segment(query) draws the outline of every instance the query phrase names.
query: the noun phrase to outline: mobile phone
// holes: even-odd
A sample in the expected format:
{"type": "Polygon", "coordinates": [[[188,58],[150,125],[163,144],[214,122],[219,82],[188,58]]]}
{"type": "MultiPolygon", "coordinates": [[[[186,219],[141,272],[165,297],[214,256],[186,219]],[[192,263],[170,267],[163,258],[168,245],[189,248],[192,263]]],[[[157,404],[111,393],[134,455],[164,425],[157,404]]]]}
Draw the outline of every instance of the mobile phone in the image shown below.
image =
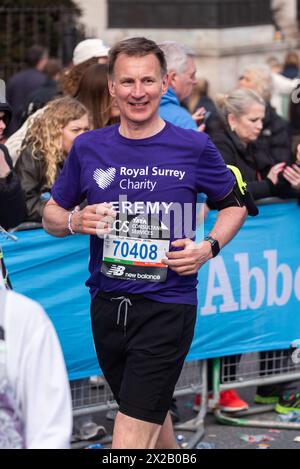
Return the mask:
{"type": "Polygon", "coordinates": [[[202,120],[202,124],[206,124],[207,122],[207,121],[211,115],[211,113],[212,112],[208,111],[206,113],[205,111],[203,122],[202,120]]]}

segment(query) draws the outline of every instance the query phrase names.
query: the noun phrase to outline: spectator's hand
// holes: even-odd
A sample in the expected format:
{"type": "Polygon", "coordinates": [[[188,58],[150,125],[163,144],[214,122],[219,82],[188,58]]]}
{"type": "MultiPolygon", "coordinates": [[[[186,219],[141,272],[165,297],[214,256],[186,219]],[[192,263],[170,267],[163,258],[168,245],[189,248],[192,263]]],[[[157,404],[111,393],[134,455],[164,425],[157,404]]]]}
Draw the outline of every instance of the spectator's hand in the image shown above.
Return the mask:
{"type": "Polygon", "coordinates": [[[84,234],[94,235],[101,236],[110,232],[111,226],[116,217],[116,212],[111,208],[113,204],[103,203],[101,204],[87,205],[83,210],[78,211],[73,214],[71,222],[71,226],[74,232],[84,234]]]}
{"type": "Polygon", "coordinates": [[[0,178],[4,178],[9,174],[11,170],[9,166],[6,161],[4,152],[0,148],[0,178]]]}
{"type": "Polygon", "coordinates": [[[295,164],[293,164],[292,167],[286,166],[283,171],[283,177],[290,183],[292,188],[296,190],[300,190],[300,167],[299,167],[295,164]]]}
{"type": "Polygon", "coordinates": [[[211,245],[208,241],[204,241],[198,244],[191,240],[187,238],[181,239],[172,242],[171,245],[177,248],[183,248],[179,251],[170,251],[166,253],[167,259],[162,259],[162,262],[170,267],[170,269],[174,271],[178,274],[183,276],[190,275],[197,273],[200,267],[208,260],[212,257],[211,245]]]}
{"type": "Polygon", "coordinates": [[[286,164],[284,161],[273,166],[270,170],[267,176],[267,179],[268,177],[275,186],[278,182],[278,177],[279,175],[283,170],[286,165],[286,164]]]}
{"type": "Polygon", "coordinates": [[[197,109],[192,115],[193,120],[199,125],[200,123],[204,118],[206,111],[204,107],[200,107],[202,108],[197,109]]]}

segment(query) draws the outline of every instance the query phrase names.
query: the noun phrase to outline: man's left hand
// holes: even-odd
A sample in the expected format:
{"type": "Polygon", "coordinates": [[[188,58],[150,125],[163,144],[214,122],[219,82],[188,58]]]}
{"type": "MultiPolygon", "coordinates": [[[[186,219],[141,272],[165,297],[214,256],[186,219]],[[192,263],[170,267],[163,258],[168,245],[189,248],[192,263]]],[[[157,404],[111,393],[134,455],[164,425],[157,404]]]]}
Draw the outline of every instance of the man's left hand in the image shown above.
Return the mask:
{"type": "Polygon", "coordinates": [[[211,247],[210,243],[206,241],[202,241],[201,243],[197,244],[193,241],[187,238],[181,239],[172,242],[171,245],[177,248],[183,248],[179,251],[170,251],[166,253],[167,259],[162,259],[162,263],[166,264],[170,269],[174,271],[179,275],[185,276],[188,275],[196,274],[201,266],[208,260],[212,258],[212,254],[211,247]]]}

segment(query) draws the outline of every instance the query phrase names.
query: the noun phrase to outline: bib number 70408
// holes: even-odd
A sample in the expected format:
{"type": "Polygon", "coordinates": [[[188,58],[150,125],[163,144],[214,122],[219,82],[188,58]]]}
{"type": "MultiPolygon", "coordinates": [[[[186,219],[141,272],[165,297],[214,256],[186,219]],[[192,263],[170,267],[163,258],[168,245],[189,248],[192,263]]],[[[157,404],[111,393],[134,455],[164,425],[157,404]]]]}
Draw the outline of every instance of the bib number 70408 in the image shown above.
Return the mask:
{"type": "Polygon", "coordinates": [[[135,259],[139,259],[144,260],[149,259],[152,261],[156,261],[158,256],[158,245],[154,244],[141,243],[135,242],[131,245],[126,241],[115,240],[113,241],[114,249],[114,254],[113,252],[114,257],[119,257],[126,258],[131,256],[135,259]]]}
{"type": "MultiPolygon", "coordinates": [[[[103,261],[108,260],[116,262],[132,262],[153,264],[161,263],[162,258],[166,258],[166,253],[169,249],[169,240],[151,239],[144,239],[124,237],[118,237],[113,235],[109,235],[104,241],[103,261]]],[[[162,264],[162,268],[166,266],[162,264]]]]}

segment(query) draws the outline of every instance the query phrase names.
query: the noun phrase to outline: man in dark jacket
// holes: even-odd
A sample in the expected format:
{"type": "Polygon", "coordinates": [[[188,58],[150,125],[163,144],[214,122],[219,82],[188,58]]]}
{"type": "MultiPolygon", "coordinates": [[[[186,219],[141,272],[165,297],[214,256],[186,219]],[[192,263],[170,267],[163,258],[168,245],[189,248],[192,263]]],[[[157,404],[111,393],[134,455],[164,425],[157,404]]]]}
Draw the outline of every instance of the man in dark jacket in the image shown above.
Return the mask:
{"type": "MultiPolygon", "coordinates": [[[[19,181],[12,169],[13,167],[12,162],[7,149],[4,145],[0,144],[0,228],[8,229],[17,225],[22,222],[26,215],[26,209],[25,198],[19,181]]],[[[0,103],[0,142],[2,138],[4,131],[11,118],[11,108],[5,103],[0,103]]],[[[2,272],[2,276],[5,284],[9,289],[11,286],[4,263],[2,251],[0,245],[0,276],[2,272]]]]}
{"type": "Polygon", "coordinates": [[[38,45],[33,45],[28,51],[26,60],[28,67],[27,69],[13,75],[9,81],[7,87],[7,99],[13,110],[13,115],[12,120],[9,126],[7,134],[10,135],[16,131],[21,126],[21,116],[26,101],[30,93],[41,86],[46,80],[46,78],[43,71],[48,59],[48,54],[47,49],[38,45]]]}
{"type": "Polygon", "coordinates": [[[38,109],[42,108],[50,101],[61,94],[58,83],[59,81],[62,68],[61,62],[58,59],[50,58],[45,66],[44,73],[46,77],[46,81],[41,86],[36,89],[31,93],[26,101],[25,106],[22,113],[22,123],[31,115],[37,111],[38,109]]]}
{"type": "MultiPolygon", "coordinates": [[[[22,222],[26,215],[26,208],[24,195],[18,178],[12,169],[13,169],[12,161],[10,157],[7,149],[4,145],[0,144],[0,224],[3,228],[7,229],[15,226],[22,222]]],[[[0,140],[1,140],[5,129],[11,117],[11,108],[5,103],[0,103],[0,140]]]]}

